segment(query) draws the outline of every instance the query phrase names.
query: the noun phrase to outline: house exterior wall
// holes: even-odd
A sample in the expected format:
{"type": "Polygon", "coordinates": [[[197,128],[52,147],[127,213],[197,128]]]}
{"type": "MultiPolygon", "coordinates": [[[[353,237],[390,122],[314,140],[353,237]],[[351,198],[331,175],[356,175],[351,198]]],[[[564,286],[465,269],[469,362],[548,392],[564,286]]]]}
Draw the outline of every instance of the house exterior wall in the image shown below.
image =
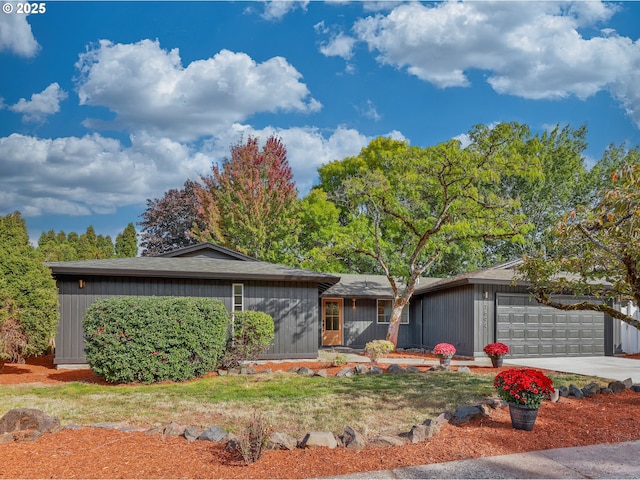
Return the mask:
{"type": "Polygon", "coordinates": [[[474,312],[474,286],[463,286],[446,290],[431,292],[419,296],[422,304],[422,339],[423,347],[430,350],[438,343],[444,342],[453,344],[456,348],[458,355],[467,356],[473,356],[475,343],[474,312]]]}
{"type": "MultiPolygon", "coordinates": [[[[388,329],[388,324],[377,324],[377,298],[357,298],[353,309],[353,298],[343,298],[343,345],[351,348],[362,349],[369,341],[385,339],[388,329]]],[[[400,324],[398,347],[406,348],[419,346],[420,326],[415,324],[421,317],[415,313],[412,302],[410,303],[409,324],[400,324]]]]}
{"type": "Polygon", "coordinates": [[[57,283],[59,294],[61,316],[56,338],[56,354],[55,363],[59,365],[86,364],[84,353],[84,339],[82,320],[87,309],[96,300],[117,296],[186,296],[216,298],[222,301],[227,309],[231,309],[231,283],[244,283],[244,309],[262,311],[274,317],[275,335],[273,346],[265,353],[265,358],[307,358],[316,356],[318,348],[317,333],[319,329],[317,297],[317,285],[313,283],[298,282],[230,281],[190,279],[73,276],[58,276],[57,283]],[[85,288],[79,288],[79,279],[85,280],[85,288]]]}

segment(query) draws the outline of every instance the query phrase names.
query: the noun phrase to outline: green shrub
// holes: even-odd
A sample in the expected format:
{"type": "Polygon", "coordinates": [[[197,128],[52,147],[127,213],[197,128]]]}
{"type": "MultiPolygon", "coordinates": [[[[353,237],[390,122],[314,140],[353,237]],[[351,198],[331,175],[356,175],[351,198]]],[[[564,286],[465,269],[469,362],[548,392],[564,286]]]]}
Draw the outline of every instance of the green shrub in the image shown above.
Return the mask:
{"type": "Polygon", "coordinates": [[[201,376],[215,369],[224,351],[227,330],[228,314],[222,302],[213,299],[184,297],[120,297],[97,301],[87,310],[84,320],[85,348],[86,358],[94,372],[110,382],[141,382],[148,383],[167,380],[180,381],[201,376]]]}
{"type": "Polygon", "coordinates": [[[234,367],[239,365],[243,361],[250,361],[258,359],[260,355],[268,349],[274,337],[274,323],[272,317],[266,313],[254,311],[237,311],[232,314],[231,326],[226,350],[222,364],[226,367],[234,367]]]}
{"type": "Polygon", "coordinates": [[[395,350],[395,346],[392,342],[385,340],[375,340],[370,342],[365,345],[365,354],[375,363],[382,355],[393,352],[395,350]]]}

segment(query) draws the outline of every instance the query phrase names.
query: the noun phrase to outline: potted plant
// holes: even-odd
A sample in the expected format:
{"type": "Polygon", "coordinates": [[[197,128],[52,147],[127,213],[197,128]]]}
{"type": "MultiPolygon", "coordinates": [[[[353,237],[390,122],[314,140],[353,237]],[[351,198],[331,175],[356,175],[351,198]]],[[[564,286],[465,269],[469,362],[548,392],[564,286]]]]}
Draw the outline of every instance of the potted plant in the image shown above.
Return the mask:
{"type": "Polygon", "coordinates": [[[451,358],[456,353],[456,348],[452,344],[446,343],[440,343],[435,346],[433,350],[433,354],[438,356],[440,359],[440,364],[449,369],[451,358]]]}
{"type": "Polygon", "coordinates": [[[499,396],[506,401],[509,407],[512,425],[516,429],[532,431],[540,407],[544,399],[549,399],[553,391],[553,381],[539,370],[528,368],[515,368],[506,370],[498,374],[494,380],[494,385],[499,396]]]}
{"type": "Polygon", "coordinates": [[[483,350],[490,358],[492,362],[494,368],[502,367],[503,360],[503,356],[509,353],[510,349],[506,344],[498,342],[492,343],[486,345],[483,350]]]}

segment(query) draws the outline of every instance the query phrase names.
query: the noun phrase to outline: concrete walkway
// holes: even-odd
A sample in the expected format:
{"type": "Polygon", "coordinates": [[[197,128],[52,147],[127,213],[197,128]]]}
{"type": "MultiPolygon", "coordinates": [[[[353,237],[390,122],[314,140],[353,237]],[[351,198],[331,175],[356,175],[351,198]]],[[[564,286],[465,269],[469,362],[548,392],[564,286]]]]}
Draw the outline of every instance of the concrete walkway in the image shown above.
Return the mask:
{"type": "Polygon", "coordinates": [[[370,472],[366,472],[327,478],[348,479],[529,479],[541,478],[558,479],[611,479],[640,478],[640,441],[627,442],[555,449],[450,462],[370,472]]]}
{"type": "Polygon", "coordinates": [[[561,372],[601,377],[602,378],[622,381],[631,377],[634,383],[640,383],[640,360],[635,359],[611,356],[595,356],[593,357],[566,357],[544,358],[525,358],[504,360],[504,365],[522,366],[546,369],[561,372]]]}

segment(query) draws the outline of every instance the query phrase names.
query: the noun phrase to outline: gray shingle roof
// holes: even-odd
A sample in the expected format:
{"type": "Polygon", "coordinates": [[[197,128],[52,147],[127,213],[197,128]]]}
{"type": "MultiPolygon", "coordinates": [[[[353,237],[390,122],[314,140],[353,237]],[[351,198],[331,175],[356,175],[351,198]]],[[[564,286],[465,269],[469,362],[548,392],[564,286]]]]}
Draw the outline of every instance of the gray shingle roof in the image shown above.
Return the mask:
{"type": "MultiPolygon", "coordinates": [[[[382,275],[350,274],[335,274],[340,276],[340,281],[331,287],[323,293],[322,297],[345,297],[360,298],[364,297],[389,298],[393,296],[392,291],[386,276],[382,275]]],[[[419,285],[430,284],[441,279],[422,277],[419,285]]]]}
{"type": "Polygon", "coordinates": [[[421,285],[416,289],[416,293],[421,293],[449,288],[470,284],[487,284],[508,285],[512,284],[515,278],[515,267],[522,261],[514,261],[458,275],[453,277],[441,279],[431,283],[421,285]]]}
{"type": "Polygon", "coordinates": [[[339,276],[321,273],[264,262],[191,257],[137,257],[133,258],[122,258],[45,263],[55,275],[69,274],[78,275],[149,277],[197,278],[216,279],[303,281],[330,284],[338,282],[339,276]]]}

